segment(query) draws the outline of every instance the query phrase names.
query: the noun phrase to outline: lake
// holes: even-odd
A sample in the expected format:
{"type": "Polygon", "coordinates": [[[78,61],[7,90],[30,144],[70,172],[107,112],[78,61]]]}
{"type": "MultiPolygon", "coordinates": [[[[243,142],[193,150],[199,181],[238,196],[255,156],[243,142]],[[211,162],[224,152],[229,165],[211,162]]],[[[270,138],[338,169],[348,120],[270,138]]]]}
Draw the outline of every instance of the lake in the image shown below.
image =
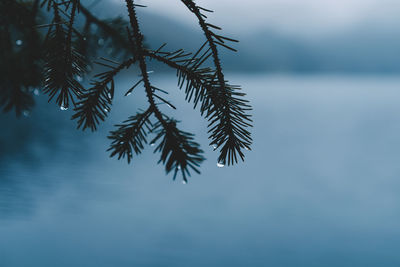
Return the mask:
{"type": "MultiPolygon", "coordinates": [[[[217,168],[216,163],[217,154],[208,146],[205,121],[183,99],[183,92],[175,89],[176,81],[168,76],[153,74],[156,86],[172,91],[170,97],[178,107],[177,111],[163,107],[181,121],[182,129],[196,133],[208,160],[201,167],[202,175],[192,175],[187,185],[164,174],[163,166],[156,164],[159,156],[149,147],[129,165],[124,161],[109,158],[106,150],[108,146],[107,132],[139,108],[145,108],[142,92],[138,91],[124,99],[118,97],[109,118],[96,133],[75,131],[75,122],[69,121],[72,111],[61,111],[41,96],[37,96],[38,106],[29,117],[14,121],[12,114],[1,115],[8,125],[2,131],[0,174],[0,267],[54,267],[80,266],[89,267],[134,266],[272,266],[276,267],[299,266],[361,266],[399,266],[400,214],[400,76],[306,76],[229,74],[233,84],[242,84],[254,108],[253,151],[246,153],[246,161],[233,167],[217,168]]],[[[125,77],[116,87],[126,91],[130,87],[125,77]]]]}

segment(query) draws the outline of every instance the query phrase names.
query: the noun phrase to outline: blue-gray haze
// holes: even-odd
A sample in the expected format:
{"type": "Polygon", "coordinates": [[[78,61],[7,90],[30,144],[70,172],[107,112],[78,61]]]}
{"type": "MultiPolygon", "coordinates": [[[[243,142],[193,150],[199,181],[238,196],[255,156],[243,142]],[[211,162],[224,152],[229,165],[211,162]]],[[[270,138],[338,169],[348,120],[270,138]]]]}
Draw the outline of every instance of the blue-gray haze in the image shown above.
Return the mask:
{"type": "MultiPolygon", "coordinates": [[[[240,52],[236,54],[222,48],[224,68],[232,71],[290,73],[387,73],[391,74],[400,72],[400,54],[397,50],[400,46],[400,3],[396,0],[250,0],[245,2],[224,0],[218,1],[203,0],[196,3],[216,11],[208,15],[208,22],[213,23],[223,28],[222,34],[238,39],[240,43],[232,45],[240,52]]],[[[138,14],[146,40],[146,44],[155,49],[166,42],[169,50],[183,48],[192,51],[201,46],[203,39],[195,17],[190,15],[179,1],[171,0],[140,1],[149,8],[138,8],[138,14]]],[[[101,17],[110,17],[120,14],[126,17],[126,11],[122,1],[103,1],[92,9],[101,17]]]]}
{"type": "MultiPolygon", "coordinates": [[[[176,266],[272,266],[276,267],[309,266],[400,266],[398,244],[400,240],[398,222],[400,215],[399,175],[400,141],[400,79],[395,77],[363,76],[277,76],[228,74],[228,78],[244,87],[254,107],[253,151],[246,153],[246,162],[233,167],[217,168],[216,155],[207,144],[206,123],[183,99],[183,93],[175,89],[176,81],[173,77],[153,75],[156,86],[172,91],[171,98],[179,108],[177,112],[170,110],[186,130],[195,132],[206,153],[207,160],[201,168],[202,174],[193,176],[187,186],[166,176],[162,166],[154,163],[159,159],[150,146],[128,166],[126,162],[108,159],[106,134],[113,124],[121,121],[138,108],[144,107],[143,95],[139,91],[123,99],[117,99],[109,118],[96,134],[74,131],[74,123],[69,121],[72,111],[60,111],[55,105],[47,104],[44,96],[37,96],[38,104],[29,117],[15,121],[12,114],[2,115],[0,177],[0,267],[44,267],[176,266]]],[[[119,91],[129,87],[128,78],[116,84],[119,91]]]]}

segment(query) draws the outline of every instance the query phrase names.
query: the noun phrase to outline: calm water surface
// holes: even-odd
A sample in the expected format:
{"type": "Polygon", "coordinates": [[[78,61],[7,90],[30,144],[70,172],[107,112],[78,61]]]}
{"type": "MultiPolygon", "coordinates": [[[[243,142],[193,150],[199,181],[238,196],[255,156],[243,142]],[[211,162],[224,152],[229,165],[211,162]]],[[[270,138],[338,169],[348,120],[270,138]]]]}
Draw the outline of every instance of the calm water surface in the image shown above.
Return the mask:
{"type": "MultiPolygon", "coordinates": [[[[399,266],[400,212],[400,78],[392,77],[289,76],[231,75],[232,81],[243,85],[254,107],[253,151],[247,154],[247,162],[234,167],[216,168],[216,155],[207,144],[205,122],[184,101],[174,101],[181,108],[173,115],[183,121],[182,127],[186,130],[198,133],[198,138],[206,152],[207,160],[202,167],[202,175],[194,175],[187,186],[164,175],[163,167],[155,164],[158,159],[150,147],[130,165],[122,161],[108,158],[106,134],[113,124],[121,121],[139,107],[143,107],[140,92],[129,99],[117,99],[118,106],[111,113],[111,118],[94,134],[76,132],[68,119],[72,111],[62,112],[52,106],[39,106],[29,119],[18,120],[12,128],[3,130],[2,157],[0,167],[0,267],[127,266],[325,266],[399,266]]],[[[162,77],[156,80],[156,85],[168,90],[174,90],[176,80],[162,77]]],[[[172,93],[171,99],[183,99],[183,92],[172,93]]],[[[129,85],[123,81],[119,88],[128,89],[129,85]]]]}

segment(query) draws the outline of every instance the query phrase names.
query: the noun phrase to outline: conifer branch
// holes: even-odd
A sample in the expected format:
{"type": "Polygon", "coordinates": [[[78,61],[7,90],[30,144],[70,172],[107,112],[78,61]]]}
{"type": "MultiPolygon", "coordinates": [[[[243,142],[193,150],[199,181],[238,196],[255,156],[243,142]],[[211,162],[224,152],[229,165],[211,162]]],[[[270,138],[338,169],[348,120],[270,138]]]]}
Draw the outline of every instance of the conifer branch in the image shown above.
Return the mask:
{"type": "Polygon", "coordinates": [[[161,124],[166,125],[166,122],[163,117],[162,114],[155,104],[153,96],[152,87],[150,83],[146,64],[145,59],[143,44],[143,37],[140,31],[139,25],[133,0],[125,0],[127,7],[130,21],[130,25],[132,29],[133,33],[132,37],[135,39],[130,41],[135,45],[132,48],[133,53],[137,53],[134,55],[138,58],[139,66],[145,89],[149,104],[153,110],[155,116],[161,124]]]}
{"type": "Polygon", "coordinates": [[[167,174],[174,170],[174,175],[173,179],[175,180],[178,172],[180,171],[182,175],[184,183],[187,183],[187,177],[190,176],[190,170],[200,173],[198,168],[205,158],[202,155],[203,151],[199,148],[199,144],[193,141],[193,134],[181,131],[177,128],[177,121],[168,118],[165,126],[160,122],[155,125],[154,130],[157,135],[150,143],[154,144],[159,141],[159,143],[154,152],[161,152],[161,157],[158,163],[162,162],[165,166],[167,174]]]}
{"type": "Polygon", "coordinates": [[[74,97],[78,97],[82,94],[83,88],[79,81],[77,81],[77,77],[83,77],[86,66],[84,58],[72,45],[72,41],[73,21],[74,15],[71,15],[70,26],[67,30],[64,28],[65,22],[63,21],[59,12],[61,11],[56,1],[53,1],[54,19],[53,18],[54,30],[50,27],[48,34],[47,47],[44,70],[45,80],[44,92],[49,94],[49,102],[57,95],[56,102],[63,110],[68,109],[70,100],[74,103],[74,97]]]}
{"type": "Polygon", "coordinates": [[[112,140],[110,147],[107,151],[111,151],[110,157],[115,157],[113,156],[118,155],[118,159],[127,158],[129,164],[133,156],[132,150],[136,155],[140,154],[144,147],[144,144],[147,144],[147,133],[151,131],[152,127],[151,122],[149,118],[152,113],[152,109],[150,106],[146,111],[142,113],[138,113],[134,116],[132,116],[127,120],[122,123],[124,124],[114,125],[119,128],[115,131],[111,131],[111,135],[107,137],[112,140]]]}
{"type": "Polygon", "coordinates": [[[141,76],[124,95],[130,95],[139,85],[143,85],[148,103],[146,111],[140,112],[117,125],[117,129],[110,132],[111,145],[108,150],[111,157],[126,158],[129,164],[134,154],[140,154],[148,140],[148,134],[156,134],[150,143],[156,146],[154,152],[160,152],[159,163],[163,163],[167,173],[174,172],[174,178],[181,172],[185,184],[192,171],[199,173],[198,167],[204,161],[203,152],[194,140],[193,134],[182,131],[177,127],[178,121],[163,113],[160,104],[165,104],[174,109],[178,108],[160,93],[168,94],[168,92],[153,85],[148,74],[147,61],[154,60],[175,70],[178,78],[178,88],[183,89],[187,102],[193,102],[194,108],[199,107],[200,112],[209,122],[209,136],[211,143],[220,149],[219,163],[230,165],[236,163],[239,158],[244,159],[243,149],[250,149],[251,137],[248,129],[251,125],[251,116],[245,113],[251,108],[247,101],[242,98],[245,94],[238,91],[240,87],[228,84],[224,77],[217,47],[223,47],[235,51],[228,43],[238,41],[215,33],[222,28],[206,22],[204,13],[213,11],[197,6],[192,0],[181,0],[196,17],[206,38],[205,42],[194,54],[188,53],[181,49],[170,52],[163,50],[164,45],[155,51],[145,48],[136,12],[136,7],[144,7],[131,0],[125,0],[129,17],[128,21],[120,17],[108,20],[99,19],[81,4],[80,0],[34,0],[30,3],[8,0],[3,0],[0,4],[0,75],[0,105],[7,111],[15,107],[17,115],[23,113],[33,105],[32,86],[39,86],[43,76],[44,92],[49,95],[49,101],[56,98],[56,103],[64,110],[69,107],[71,100],[75,107],[72,119],[77,119],[77,128],[96,130],[100,122],[105,120],[111,107],[114,96],[116,76],[124,69],[138,63],[141,76]],[[122,51],[124,59],[121,63],[103,58],[95,63],[108,69],[94,76],[89,89],[85,90],[80,83],[88,67],[89,61],[101,47],[106,47],[109,55],[113,51],[122,51]],[[53,13],[52,22],[36,26],[35,19],[44,8],[53,13]],[[23,47],[36,48],[31,50],[21,49],[22,40],[11,40],[9,29],[22,32],[24,39],[23,47]],[[49,27],[43,44],[39,44],[38,29],[49,27]],[[18,17],[10,16],[4,7],[18,11],[18,17]],[[75,22],[80,14],[85,18],[83,26],[75,22]],[[13,73],[29,73],[26,79],[21,79],[13,73]],[[96,49],[91,53],[88,49],[94,40],[96,49]],[[132,58],[125,59],[128,53],[134,54],[132,58]],[[91,28],[92,24],[98,25],[97,30],[91,28]],[[207,66],[211,60],[213,67],[207,66]],[[124,32],[126,26],[128,34],[124,32]]]}
{"type": "Polygon", "coordinates": [[[205,101],[207,99],[207,95],[209,95],[213,89],[212,85],[210,81],[213,75],[213,71],[209,68],[199,68],[198,61],[192,57],[181,59],[180,57],[173,59],[170,58],[171,53],[165,53],[161,56],[159,51],[155,51],[145,50],[145,55],[153,59],[163,63],[172,68],[176,70],[178,78],[178,85],[181,89],[186,83],[185,90],[186,100],[189,102],[193,100],[194,106],[195,108],[199,102],[202,102],[202,105],[200,109],[201,114],[210,109],[210,104],[205,101]]]}
{"type": "Polygon", "coordinates": [[[118,66],[112,66],[104,63],[98,62],[98,64],[111,68],[111,70],[95,75],[95,77],[99,79],[91,83],[92,87],[83,93],[75,108],[75,114],[71,117],[78,120],[78,129],[82,127],[82,131],[89,127],[93,131],[97,130],[97,125],[104,120],[111,108],[112,100],[114,96],[114,78],[121,70],[130,66],[135,63],[136,59],[132,58],[127,60],[118,66]]]}
{"type": "Polygon", "coordinates": [[[249,150],[252,140],[249,132],[246,128],[251,126],[251,122],[250,115],[245,114],[245,110],[251,109],[246,100],[239,98],[245,94],[236,92],[239,88],[227,84],[223,73],[218,51],[217,44],[230,48],[230,47],[224,44],[224,40],[233,40],[233,39],[221,37],[210,30],[210,27],[219,30],[220,28],[214,25],[205,22],[206,16],[201,13],[201,9],[191,0],[181,0],[191,12],[195,15],[211,49],[214,63],[216,70],[216,77],[219,85],[208,96],[215,106],[215,109],[211,110],[208,115],[210,121],[209,125],[210,129],[209,131],[212,141],[209,145],[216,145],[218,149],[221,146],[220,154],[218,161],[222,164],[233,164],[238,162],[237,153],[243,161],[244,159],[243,149],[249,150]]]}
{"type": "MultiPolygon", "coordinates": [[[[145,59],[145,54],[142,41],[143,37],[140,31],[135,9],[135,5],[132,0],[126,0],[130,21],[133,32],[133,38],[132,42],[135,46],[132,49],[138,59],[144,85],[149,103],[153,113],[158,121],[153,129],[157,134],[156,138],[151,142],[154,143],[160,140],[160,142],[154,152],[161,152],[161,157],[159,161],[165,164],[166,172],[168,173],[174,169],[174,180],[179,170],[181,170],[184,182],[187,183],[187,178],[190,174],[189,168],[190,169],[198,173],[199,172],[197,168],[204,159],[202,155],[203,151],[199,149],[199,145],[193,141],[193,135],[179,130],[176,126],[177,121],[169,118],[161,113],[154,101],[155,94],[149,80],[145,59]]],[[[180,55],[178,51],[175,55],[180,55]]]]}

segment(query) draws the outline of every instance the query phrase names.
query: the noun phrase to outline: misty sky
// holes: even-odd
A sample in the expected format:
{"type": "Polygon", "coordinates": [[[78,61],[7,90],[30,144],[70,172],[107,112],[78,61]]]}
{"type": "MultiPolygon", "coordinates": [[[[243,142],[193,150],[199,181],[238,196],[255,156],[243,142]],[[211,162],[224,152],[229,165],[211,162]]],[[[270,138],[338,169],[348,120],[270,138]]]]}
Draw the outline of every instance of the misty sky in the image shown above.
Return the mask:
{"type": "MultiPolygon", "coordinates": [[[[221,0],[197,0],[198,5],[215,10],[215,13],[209,16],[210,20],[230,31],[249,31],[263,29],[272,29],[283,33],[310,36],[320,36],[326,33],[331,34],[336,32],[340,32],[365,25],[369,25],[373,24],[382,27],[392,27],[398,24],[399,20],[400,6],[400,1],[396,0],[247,0],[243,1],[221,0]]],[[[179,0],[140,0],[139,2],[148,6],[150,10],[167,15],[186,23],[188,22],[189,15],[179,0]]]]}

